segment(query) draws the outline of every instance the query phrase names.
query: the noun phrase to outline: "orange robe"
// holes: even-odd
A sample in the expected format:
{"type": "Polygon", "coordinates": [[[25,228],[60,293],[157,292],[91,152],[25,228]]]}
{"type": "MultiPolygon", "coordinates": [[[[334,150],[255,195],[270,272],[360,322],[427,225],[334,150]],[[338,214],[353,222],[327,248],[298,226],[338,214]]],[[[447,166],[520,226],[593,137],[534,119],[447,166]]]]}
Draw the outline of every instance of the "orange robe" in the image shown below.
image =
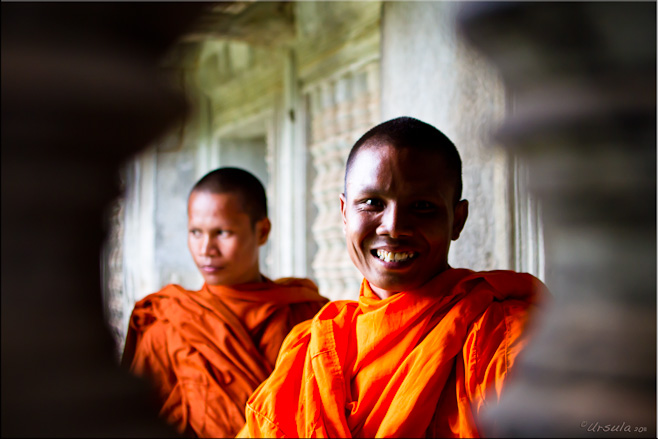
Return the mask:
{"type": "Polygon", "coordinates": [[[122,362],[134,373],[145,377],[155,386],[161,403],[160,415],[180,432],[188,436],[209,437],[233,437],[244,424],[245,403],[253,391],[272,372],[280,346],[288,332],[298,323],[313,317],[328,300],[318,294],[316,286],[310,280],[288,278],[272,282],[253,283],[230,287],[204,285],[200,291],[187,291],[177,285],[169,285],[137,302],[131,316],[122,362]]]}
{"type": "Polygon", "coordinates": [[[382,301],[373,293],[365,279],[362,284],[359,301],[336,301],[325,306],[314,318],[295,327],[283,343],[274,372],[247,401],[246,424],[237,437],[479,437],[477,415],[484,406],[498,400],[507,376],[527,341],[529,318],[536,306],[548,293],[543,283],[529,274],[506,271],[475,272],[464,269],[448,269],[417,290],[398,293],[382,301]]]}

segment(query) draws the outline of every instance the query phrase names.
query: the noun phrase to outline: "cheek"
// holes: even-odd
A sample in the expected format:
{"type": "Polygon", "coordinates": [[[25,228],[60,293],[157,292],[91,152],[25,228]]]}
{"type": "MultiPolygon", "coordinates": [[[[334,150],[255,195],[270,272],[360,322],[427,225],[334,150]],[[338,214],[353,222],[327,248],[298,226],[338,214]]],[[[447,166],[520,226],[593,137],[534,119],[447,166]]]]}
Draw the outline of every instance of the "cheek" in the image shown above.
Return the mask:
{"type": "Polygon", "coordinates": [[[218,241],[218,246],[223,256],[230,258],[240,254],[241,246],[237,245],[239,242],[239,240],[234,238],[226,238],[218,241]]]}
{"type": "Polygon", "coordinates": [[[188,247],[188,249],[194,258],[196,259],[198,254],[198,246],[196,240],[190,237],[189,236],[187,241],[188,247]]]}
{"type": "Polygon", "coordinates": [[[348,217],[346,227],[346,234],[348,238],[354,245],[358,246],[374,227],[373,220],[363,215],[354,214],[348,217]]]}
{"type": "Polygon", "coordinates": [[[241,261],[245,261],[250,259],[255,247],[257,247],[257,241],[252,236],[233,236],[223,240],[220,245],[221,252],[225,257],[241,261]]]}
{"type": "Polygon", "coordinates": [[[368,265],[368,252],[367,247],[375,233],[376,225],[372,219],[359,215],[354,215],[350,220],[346,235],[348,252],[353,262],[359,267],[364,268],[364,264],[368,265]]]}
{"type": "Polygon", "coordinates": [[[451,241],[452,231],[449,227],[443,227],[439,229],[428,230],[425,234],[425,238],[434,251],[443,252],[449,246],[451,241]]]}

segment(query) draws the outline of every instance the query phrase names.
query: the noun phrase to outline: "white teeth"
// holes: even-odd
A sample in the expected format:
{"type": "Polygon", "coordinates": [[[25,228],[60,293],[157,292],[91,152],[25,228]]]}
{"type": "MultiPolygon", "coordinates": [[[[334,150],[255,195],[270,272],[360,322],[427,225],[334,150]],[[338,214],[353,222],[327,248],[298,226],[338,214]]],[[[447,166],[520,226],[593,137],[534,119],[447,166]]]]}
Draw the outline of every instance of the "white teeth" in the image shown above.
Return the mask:
{"type": "Polygon", "coordinates": [[[400,252],[398,253],[390,252],[380,249],[378,249],[376,253],[379,258],[384,261],[389,262],[393,261],[396,262],[405,261],[413,257],[414,257],[414,252],[400,252]]]}

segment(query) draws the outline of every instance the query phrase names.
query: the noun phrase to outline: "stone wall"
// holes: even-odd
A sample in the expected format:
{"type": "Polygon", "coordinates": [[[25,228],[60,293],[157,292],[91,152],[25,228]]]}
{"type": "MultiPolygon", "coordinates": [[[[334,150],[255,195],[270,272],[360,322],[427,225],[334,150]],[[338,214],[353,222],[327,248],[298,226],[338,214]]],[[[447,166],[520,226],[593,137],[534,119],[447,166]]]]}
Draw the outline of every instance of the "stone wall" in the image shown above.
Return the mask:
{"type": "Polygon", "coordinates": [[[506,108],[505,92],[496,71],[474,50],[466,46],[457,33],[456,18],[460,5],[454,2],[385,2],[383,12],[382,61],[382,119],[386,120],[403,115],[415,117],[435,126],[452,140],[460,152],[463,164],[463,198],[469,199],[469,217],[459,240],[452,244],[449,259],[451,265],[479,270],[502,269],[513,269],[512,210],[510,192],[510,162],[505,152],[492,146],[491,132],[504,117],[506,108]]]}
{"type": "Polygon", "coordinates": [[[354,142],[379,121],[379,60],[373,61],[322,81],[317,81],[306,91],[310,121],[309,146],[313,160],[312,203],[316,210],[312,227],[312,237],[317,246],[313,261],[313,274],[322,294],[333,299],[357,299],[362,276],[354,266],[347,252],[338,196],[343,192],[344,173],[347,157],[354,142]]]}
{"type": "Polygon", "coordinates": [[[305,146],[309,154],[308,179],[310,186],[307,202],[309,253],[311,264],[309,274],[316,281],[322,294],[332,299],[353,299],[357,297],[362,276],[354,266],[347,252],[340,210],[339,195],[343,190],[344,169],[349,150],[355,141],[370,128],[380,122],[380,22],[381,6],[378,2],[360,3],[317,2],[298,4],[300,39],[297,49],[298,64],[306,119],[305,146]]]}

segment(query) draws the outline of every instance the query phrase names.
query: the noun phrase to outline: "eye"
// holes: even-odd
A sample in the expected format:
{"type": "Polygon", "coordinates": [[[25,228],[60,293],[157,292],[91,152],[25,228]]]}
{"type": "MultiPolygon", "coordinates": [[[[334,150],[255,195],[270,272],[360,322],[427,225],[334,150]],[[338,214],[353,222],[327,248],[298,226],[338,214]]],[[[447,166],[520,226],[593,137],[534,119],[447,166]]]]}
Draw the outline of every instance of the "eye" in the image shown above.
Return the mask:
{"type": "Polygon", "coordinates": [[[382,207],[383,206],[383,202],[379,199],[375,198],[368,198],[363,200],[360,204],[361,204],[363,209],[366,210],[375,210],[382,207]]]}
{"type": "Polygon", "coordinates": [[[224,229],[219,229],[217,232],[217,236],[224,238],[231,236],[233,233],[232,231],[224,229]]]}
{"type": "Polygon", "coordinates": [[[192,229],[188,232],[194,237],[197,238],[201,236],[201,231],[198,229],[192,229]]]}

